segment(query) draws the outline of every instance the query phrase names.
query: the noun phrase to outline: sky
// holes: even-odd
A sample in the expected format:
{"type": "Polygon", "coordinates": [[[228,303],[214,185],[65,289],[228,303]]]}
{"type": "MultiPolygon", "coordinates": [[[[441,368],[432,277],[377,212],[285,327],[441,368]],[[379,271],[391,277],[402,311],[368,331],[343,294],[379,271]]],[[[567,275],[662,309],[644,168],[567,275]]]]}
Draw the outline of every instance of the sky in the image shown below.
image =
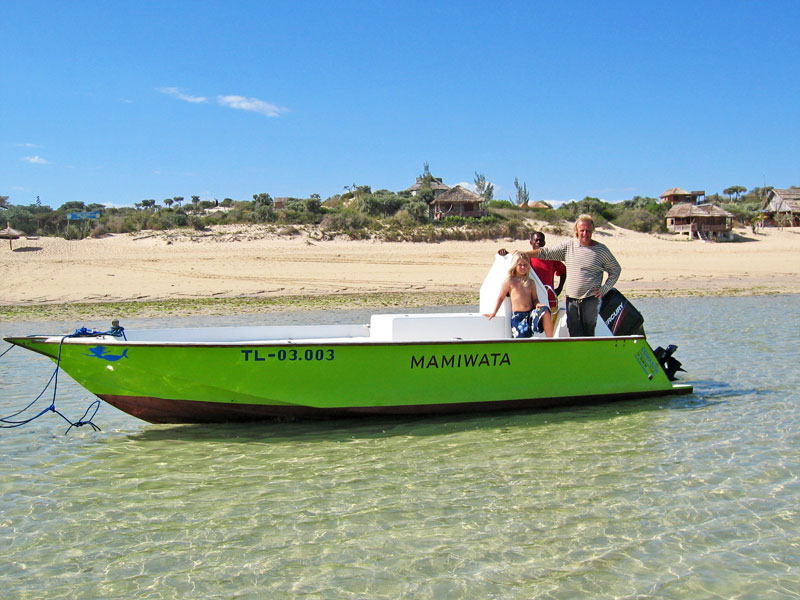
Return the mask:
{"type": "Polygon", "coordinates": [[[564,2],[446,1],[188,1],[82,2],[0,0],[0,191],[12,204],[29,205],[37,200],[54,208],[71,201],[129,207],[144,199],[186,198],[250,200],[254,194],[327,198],[354,184],[399,191],[412,185],[426,165],[448,185],[473,183],[477,172],[494,184],[496,199],[515,198],[514,180],[524,183],[532,199],[560,203],[590,196],[613,202],[640,196],[656,197],[673,187],[717,193],[730,186],[783,188],[800,184],[800,1],[570,1],[564,2]]]}

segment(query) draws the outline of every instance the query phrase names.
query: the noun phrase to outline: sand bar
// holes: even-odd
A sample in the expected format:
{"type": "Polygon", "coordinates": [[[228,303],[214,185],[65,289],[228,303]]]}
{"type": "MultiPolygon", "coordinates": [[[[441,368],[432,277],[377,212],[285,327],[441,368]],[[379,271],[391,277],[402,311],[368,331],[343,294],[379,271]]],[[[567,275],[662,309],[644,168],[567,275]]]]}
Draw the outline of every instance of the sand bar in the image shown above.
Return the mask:
{"type": "MultiPolygon", "coordinates": [[[[477,304],[479,287],[498,247],[526,249],[527,241],[510,239],[467,242],[418,243],[336,240],[322,241],[304,232],[290,236],[279,236],[257,226],[221,226],[206,232],[183,231],[145,232],[74,241],[48,237],[15,240],[13,250],[0,246],[0,315],[6,321],[23,308],[28,319],[40,314],[52,317],[54,309],[68,315],[73,304],[94,306],[99,313],[107,303],[141,303],[151,307],[145,313],[158,313],[158,307],[171,302],[175,313],[212,312],[216,298],[230,310],[259,310],[294,299],[291,304],[307,305],[309,298],[326,298],[335,306],[391,304],[400,306],[416,296],[415,304],[477,304]]],[[[608,245],[623,267],[618,289],[631,297],[800,293],[800,230],[767,229],[755,234],[746,229],[737,230],[738,243],[713,243],[650,235],[608,226],[596,230],[595,239],[608,245]]],[[[550,246],[565,238],[549,234],[547,242],[550,246]]]]}

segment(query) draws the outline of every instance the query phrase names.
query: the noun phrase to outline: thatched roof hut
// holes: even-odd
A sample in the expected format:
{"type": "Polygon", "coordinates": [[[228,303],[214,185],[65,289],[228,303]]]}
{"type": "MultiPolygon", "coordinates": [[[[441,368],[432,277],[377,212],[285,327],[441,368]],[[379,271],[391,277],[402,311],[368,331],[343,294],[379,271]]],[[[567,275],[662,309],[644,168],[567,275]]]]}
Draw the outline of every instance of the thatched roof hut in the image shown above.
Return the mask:
{"type": "Polygon", "coordinates": [[[774,189],[770,190],[764,203],[762,209],[767,215],[781,224],[791,226],[800,226],[800,188],[791,188],[787,189],[774,189]]]}
{"type": "Polygon", "coordinates": [[[528,208],[545,209],[551,209],[553,208],[549,204],[542,201],[536,201],[534,202],[528,202],[527,205],[528,208]]]}
{"type": "Polygon", "coordinates": [[[440,219],[447,216],[476,217],[481,217],[486,215],[483,205],[484,200],[481,196],[459,186],[455,186],[435,197],[431,205],[431,216],[435,219],[440,219]]]}
{"type": "Polygon", "coordinates": [[[691,238],[720,241],[733,239],[733,214],[717,206],[710,204],[697,205],[683,202],[673,205],[666,215],[667,229],[674,233],[685,233],[691,238]]]}
{"type": "Polygon", "coordinates": [[[705,196],[705,191],[695,191],[689,192],[679,187],[671,188],[662,193],[660,197],[662,203],[668,203],[672,205],[688,202],[696,204],[699,197],[705,196]]]}
{"type": "Polygon", "coordinates": [[[733,218],[732,213],[712,204],[696,205],[683,203],[674,205],[666,214],[667,217],[697,217],[701,218],[712,217],[724,217],[733,218]]]}
{"type": "MultiPolygon", "coordinates": [[[[442,182],[442,178],[435,178],[435,177],[430,180],[429,186],[434,193],[434,197],[445,192],[451,188],[442,182]]],[[[412,196],[415,196],[424,185],[424,181],[423,177],[417,177],[415,183],[404,191],[410,192],[412,196]]]]}

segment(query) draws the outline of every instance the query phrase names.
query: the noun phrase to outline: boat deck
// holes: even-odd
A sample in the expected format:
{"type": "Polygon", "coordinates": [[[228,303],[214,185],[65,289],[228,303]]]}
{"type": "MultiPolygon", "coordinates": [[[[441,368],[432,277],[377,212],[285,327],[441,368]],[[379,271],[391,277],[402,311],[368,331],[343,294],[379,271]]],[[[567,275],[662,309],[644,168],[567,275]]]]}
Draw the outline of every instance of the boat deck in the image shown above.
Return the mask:
{"type": "MultiPolygon", "coordinates": [[[[294,343],[315,344],[346,343],[438,342],[497,340],[512,339],[509,319],[502,315],[491,320],[479,313],[439,313],[435,314],[386,314],[372,315],[369,324],[297,325],[218,327],[140,330],[125,330],[125,339],[108,335],[99,336],[100,340],[111,344],[123,341],[132,344],[188,344],[209,345],[232,344],[290,344],[294,343]]],[[[556,323],[554,338],[569,337],[561,310],[556,323]]],[[[98,336],[85,337],[70,337],[68,343],[98,344],[98,336]]],[[[602,322],[598,321],[598,338],[610,335],[602,322]]],[[[537,333],[534,338],[548,339],[543,333],[537,333]]],[[[63,336],[36,336],[59,338],[63,336]]]]}

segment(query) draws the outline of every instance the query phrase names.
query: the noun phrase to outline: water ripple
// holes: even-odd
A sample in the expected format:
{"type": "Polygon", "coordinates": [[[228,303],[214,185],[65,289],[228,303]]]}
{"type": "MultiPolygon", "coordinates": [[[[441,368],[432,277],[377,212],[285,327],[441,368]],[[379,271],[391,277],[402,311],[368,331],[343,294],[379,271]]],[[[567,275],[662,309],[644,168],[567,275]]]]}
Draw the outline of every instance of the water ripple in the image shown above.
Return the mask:
{"type": "MultiPolygon", "coordinates": [[[[639,400],[571,410],[469,416],[456,418],[347,420],[333,423],[279,423],[252,425],[151,426],[104,406],[99,416],[102,433],[74,430],[67,437],[47,419],[20,430],[0,432],[4,458],[0,480],[0,567],[6,598],[194,597],[277,598],[640,598],[791,598],[800,590],[800,528],[796,501],[800,494],[800,422],[796,338],[789,328],[753,328],[745,338],[735,324],[750,317],[758,299],[642,300],[650,331],[677,344],[696,394],[666,399],[639,400]],[[748,356],[747,366],[732,356],[748,356]]],[[[5,408],[31,397],[40,376],[49,376],[50,363],[34,364],[18,356],[0,365],[5,408]]],[[[88,397],[66,381],[59,400],[65,410],[80,412],[88,397]]],[[[792,322],[798,322],[797,298],[772,298],[773,307],[792,322]]]]}

